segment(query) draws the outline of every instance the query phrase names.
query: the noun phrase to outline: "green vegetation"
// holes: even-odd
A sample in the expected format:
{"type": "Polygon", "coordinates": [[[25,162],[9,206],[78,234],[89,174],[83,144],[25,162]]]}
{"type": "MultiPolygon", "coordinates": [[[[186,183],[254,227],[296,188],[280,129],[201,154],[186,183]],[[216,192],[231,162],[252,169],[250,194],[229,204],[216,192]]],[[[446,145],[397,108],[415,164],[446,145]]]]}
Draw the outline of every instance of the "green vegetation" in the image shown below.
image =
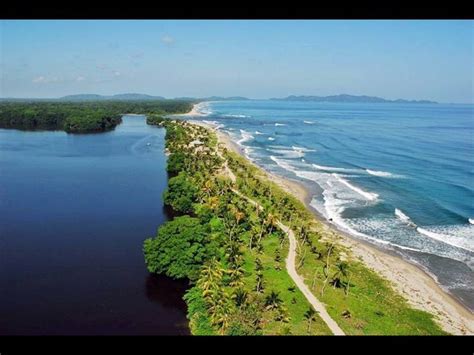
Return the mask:
{"type": "Polygon", "coordinates": [[[168,188],[164,195],[164,203],[170,206],[176,211],[182,213],[191,213],[193,210],[193,203],[197,202],[197,197],[198,191],[192,181],[187,175],[186,173],[182,172],[177,175],[177,176],[170,179],[168,184],[168,188]]]}
{"type": "Polygon", "coordinates": [[[228,159],[229,166],[237,177],[238,189],[263,205],[275,216],[293,229],[298,238],[297,261],[298,272],[303,278],[315,296],[325,303],[328,312],[346,334],[434,335],[445,334],[435,322],[429,313],[414,309],[393,289],[389,282],[378,275],[352,256],[350,251],[337,242],[337,237],[334,233],[326,231],[301,202],[267,179],[264,172],[237,154],[227,151],[224,156],[228,159]]]}
{"type": "Polygon", "coordinates": [[[145,259],[149,271],[155,273],[162,273],[174,278],[187,278],[191,280],[196,279],[199,273],[199,267],[203,262],[209,258],[209,254],[212,250],[207,244],[212,242],[206,237],[208,233],[207,226],[200,223],[199,219],[185,215],[174,219],[162,225],[159,229],[157,237],[152,239],[147,239],[144,244],[144,249],[145,259]]]}
{"type": "Polygon", "coordinates": [[[337,243],[336,236],[325,230],[301,202],[267,179],[264,172],[238,155],[223,149],[223,155],[218,153],[216,136],[210,130],[181,121],[166,120],[161,123],[166,129],[166,148],[169,153],[168,170],[173,176],[165,193],[165,203],[182,215],[160,226],[157,236],[146,240],[144,247],[145,260],[150,271],[164,273],[172,277],[189,279],[191,286],[184,298],[187,304],[191,330],[193,334],[263,335],[268,334],[332,334],[286,272],[285,263],[289,247],[286,234],[277,227],[278,220],[291,227],[298,240],[297,270],[315,295],[325,304],[330,315],[347,334],[445,334],[427,313],[412,309],[403,298],[396,293],[388,282],[353,258],[350,252],[337,243]],[[262,211],[236,193],[234,189],[262,204],[262,211]],[[228,176],[223,158],[238,180],[234,183],[228,176]]]}
{"type": "Polygon", "coordinates": [[[170,180],[165,196],[165,203],[184,216],[177,217],[161,226],[156,237],[145,240],[144,248],[145,260],[150,271],[163,273],[176,278],[188,278],[192,283],[184,298],[187,304],[191,330],[193,334],[219,334],[242,335],[275,334],[330,334],[329,330],[318,316],[308,332],[303,315],[310,305],[285,271],[284,262],[288,248],[284,233],[277,229],[271,216],[258,211],[244,199],[233,192],[231,180],[223,174],[222,165],[223,161],[216,152],[217,138],[206,129],[183,122],[166,120],[163,124],[166,128],[166,148],[170,154],[168,160],[168,171],[174,175],[170,180]],[[200,230],[206,231],[201,239],[200,230]]]}
{"type": "Polygon", "coordinates": [[[63,130],[69,133],[101,132],[113,129],[122,121],[121,116],[128,113],[133,114],[145,114],[149,116],[147,120],[150,124],[161,124],[164,120],[162,115],[188,112],[192,107],[192,102],[176,100],[157,100],[155,101],[103,101],[81,102],[35,101],[30,102],[8,101],[0,101],[0,128],[10,128],[26,130],[63,130]]]}

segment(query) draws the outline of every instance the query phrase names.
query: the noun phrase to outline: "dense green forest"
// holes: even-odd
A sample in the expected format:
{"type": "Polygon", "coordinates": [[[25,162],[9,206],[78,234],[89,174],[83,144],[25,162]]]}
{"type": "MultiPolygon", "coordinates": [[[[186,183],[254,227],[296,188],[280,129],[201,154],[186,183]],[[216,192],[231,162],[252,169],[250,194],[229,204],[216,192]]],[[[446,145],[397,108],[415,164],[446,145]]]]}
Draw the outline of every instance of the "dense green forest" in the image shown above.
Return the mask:
{"type": "Polygon", "coordinates": [[[302,203],[265,177],[263,172],[240,156],[219,146],[216,135],[205,128],[182,121],[160,120],[156,123],[166,128],[165,144],[169,153],[167,169],[171,177],[163,201],[175,210],[175,217],[161,225],[156,236],[145,240],[143,249],[148,271],[179,279],[189,279],[190,287],[184,296],[188,309],[189,325],[192,333],[198,335],[221,334],[231,335],[286,334],[331,334],[331,332],[286,271],[285,262],[289,247],[287,235],[278,225],[278,220],[290,226],[297,238],[297,269],[314,295],[324,302],[330,315],[347,334],[444,334],[430,314],[414,309],[393,289],[389,283],[352,256],[350,250],[337,243],[334,235],[324,230],[302,203]],[[256,209],[244,196],[259,202],[263,210],[256,209]],[[230,176],[226,167],[235,175],[235,182],[230,176]]]}
{"type": "Polygon", "coordinates": [[[64,102],[42,101],[21,102],[15,101],[0,101],[0,128],[9,128],[25,130],[63,130],[69,133],[101,132],[113,129],[120,123],[122,114],[145,114],[150,116],[150,124],[157,124],[161,119],[161,115],[181,113],[185,113],[191,110],[193,104],[189,101],[177,100],[158,100],[154,101],[108,101],[86,102],[64,102]]]}

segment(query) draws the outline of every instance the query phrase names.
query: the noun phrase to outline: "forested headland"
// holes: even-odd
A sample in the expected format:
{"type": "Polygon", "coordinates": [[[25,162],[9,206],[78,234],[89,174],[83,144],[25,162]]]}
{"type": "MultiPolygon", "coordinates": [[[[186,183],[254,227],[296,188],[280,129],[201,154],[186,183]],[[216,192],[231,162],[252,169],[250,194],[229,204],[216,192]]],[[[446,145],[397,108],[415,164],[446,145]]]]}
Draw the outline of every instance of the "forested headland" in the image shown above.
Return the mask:
{"type": "Polygon", "coordinates": [[[103,132],[113,129],[122,122],[121,115],[126,114],[143,114],[154,118],[170,114],[185,113],[191,110],[193,104],[189,101],[179,100],[157,100],[153,101],[112,101],[78,102],[36,101],[25,102],[21,101],[0,101],[0,128],[8,128],[24,130],[63,130],[69,133],[80,133],[103,132]]]}
{"type": "Polygon", "coordinates": [[[301,202],[265,177],[259,169],[237,154],[229,151],[219,145],[216,134],[208,129],[182,121],[164,119],[155,123],[166,127],[166,147],[169,153],[167,169],[171,177],[163,201],[175,211],[176,216],[160,226],[157,235],[145,240],[143,249],[146,264],[149,272],[163,274],[173,278],[190,280],[190,287],[184,297],[187,304],[191,332],[198,335],[221,334],[230,335],[303,334],[322,335],[332,332],[284,268],[289,246],[287,231],[281,228],[282,223],[291,228],[297,239],[296,268],[313,295],[321,301],[332,318],[346,334],[444,334],[430,314],[413,308],[393,288],[386,280],[368,268],[347,249],[338,243],[334,234],[328,235],[301,202]]]}

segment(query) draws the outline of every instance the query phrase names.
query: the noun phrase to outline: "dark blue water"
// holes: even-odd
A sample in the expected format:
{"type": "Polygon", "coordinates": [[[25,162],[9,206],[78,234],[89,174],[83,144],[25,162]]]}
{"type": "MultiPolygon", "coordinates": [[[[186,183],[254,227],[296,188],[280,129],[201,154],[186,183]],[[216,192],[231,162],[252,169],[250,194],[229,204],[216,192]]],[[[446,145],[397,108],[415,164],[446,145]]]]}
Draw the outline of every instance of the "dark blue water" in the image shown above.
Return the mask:
{"type": "Polygon", "coordinates": [[[315,192],[311,205],[322,215],[329,219],[341,229],[357,237],[396,251],[425,268],[446,288],[458,296],[466,304],[474,310],[474,113],[474,105],[443,105],[324,103],[261,101],[252,100],[203,103],[199,109],[208,116],[202,119],[216,123],[240,144],[249,158],[269,171],[300,180],[313,186],[315,192]]]}
{"type": "Polygon", "coordinates": [[[167,217],[163,210],[162,193],[167,186],[166,159],[164,152],[164,130],[146,125],[143,116],[128,116],[115,131],[101,134],[73,135],[62,132],[28,132],[0,129],[0,334],[131,334],[188,334],[185,307],[182,298],[186,285],[166,278],[149,275],[145,267],[142,252],[142,243],[145,238],[156,234],[156,229],[167,217]]]}

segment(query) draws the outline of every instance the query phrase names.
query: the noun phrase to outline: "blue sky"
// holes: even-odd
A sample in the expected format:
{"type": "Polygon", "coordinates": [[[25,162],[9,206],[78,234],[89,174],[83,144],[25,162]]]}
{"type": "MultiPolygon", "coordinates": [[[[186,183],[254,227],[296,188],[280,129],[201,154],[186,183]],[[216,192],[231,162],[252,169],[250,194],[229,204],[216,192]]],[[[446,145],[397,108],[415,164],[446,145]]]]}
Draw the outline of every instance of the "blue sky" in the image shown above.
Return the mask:
{"type": "Polygon", "coordinates": [[[256,98],[281,97],[289,95],[329,95],[342,93],[379,96],[387,98],[428,99],[444,102],[473,103],[474,63],[473,51],[474,21],[214,21],[40,21],[0,21],[0,97],[54,97],[82,93],[110,94],[136,92],[168,97],[185,96],[203,97],[212,95],[229,96],[238,95],[256,98]]]}

